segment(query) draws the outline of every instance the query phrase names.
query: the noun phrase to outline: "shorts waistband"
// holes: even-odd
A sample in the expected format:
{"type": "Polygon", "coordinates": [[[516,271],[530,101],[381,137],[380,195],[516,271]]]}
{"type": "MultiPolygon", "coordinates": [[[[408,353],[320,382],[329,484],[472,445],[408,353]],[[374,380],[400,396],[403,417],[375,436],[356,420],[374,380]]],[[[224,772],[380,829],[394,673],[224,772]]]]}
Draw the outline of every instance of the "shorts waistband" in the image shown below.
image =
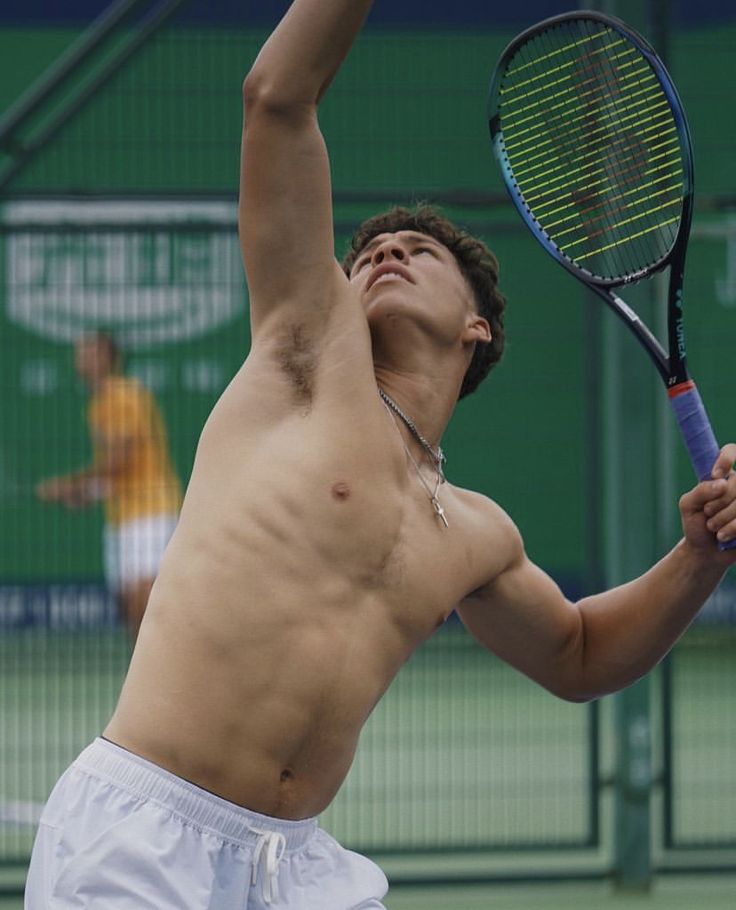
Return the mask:
{"type": "Polygon", "coordinates": [[[317,829],[317,818],[298,820],[280,819],[264,815],[234,804],[181,778],[149,761],[105,739],[98,738],[80,754],[74,763],[75,767],[104,779],[142,798],[156,802],[198,827],[205,828],[228,841],[256,846],[266,833],[283,835],[285,848],[290,851],[300,848],[317,829]]]}

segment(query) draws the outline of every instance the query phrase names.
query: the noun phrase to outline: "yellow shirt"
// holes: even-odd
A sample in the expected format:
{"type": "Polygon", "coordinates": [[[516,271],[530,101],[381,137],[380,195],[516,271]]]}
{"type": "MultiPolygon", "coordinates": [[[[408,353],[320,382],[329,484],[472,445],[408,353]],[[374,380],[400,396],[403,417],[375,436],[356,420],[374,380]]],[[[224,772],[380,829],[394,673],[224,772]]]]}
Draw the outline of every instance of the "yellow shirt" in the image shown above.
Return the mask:
{"type": "Polygon", "coordinates": [[[88,409],[88,422],[96,452],[103,444],[127,443],[127,453],[124,465],[114,476],[111,489],[105,499],[105,512],[108,523],[115,525],[134,519],[162,514],[178,514],[182,498],[182,490],[169,455],[165,427],[159,410],[152,393],[136,379],[120,376],[110,376],[92,396],[88,409]]]}

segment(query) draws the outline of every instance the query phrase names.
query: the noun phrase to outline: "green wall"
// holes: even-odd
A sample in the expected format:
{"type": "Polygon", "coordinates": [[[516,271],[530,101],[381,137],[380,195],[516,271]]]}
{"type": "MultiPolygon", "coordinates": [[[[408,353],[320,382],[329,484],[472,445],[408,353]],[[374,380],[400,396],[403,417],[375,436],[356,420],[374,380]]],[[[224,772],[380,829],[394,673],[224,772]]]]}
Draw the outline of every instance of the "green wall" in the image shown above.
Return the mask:
{"type": "MultiPolygon", "coordinates": [[[[451,213],[477,230],[497,252],[502,265],[501,285],[509,299],[507,356],[478,393],[461,405],[445,440],[451,481],[479,489],[496,499],[518,522],[533,558],[561,578],[584,579],[590,555],[584,478],[591,455],[586,423],[585,306],[579,286],[540,251],[510,209],[469,206],[451,213]]],[[[236,190],[241,112],[240,83],[264,36],[202,29],[168,31],[159,36],[39,155],[12,187],[13,196],[43,193],[105,193],[224,195],[232,201],[236,190]]],[[[501,185],[489,148],[484,110],[487,81],[508,34],[379,33],[364,35],[323,106],[322,123],[332,155],[334,186],[339,198],[352,191],[373,191],[377,201],[337,205],[338,224],[354,223],[378,206],[455,190],[500,191],[501,185]]],[[[74,514],[33,502],[29,486],[41,476],[81,465],[89,455],[83,417],[85,398],[73,374],[69,343],[49,340],[8,320],[10,234],[1,236],[0,391],[4,429],[0,452],[0,580],[94,579],[100,574],[99,512],[74,514]],[[52,389],[28,391],[28,370],[55,376],[52,389]]],[[[247,317],[242,311],[229,322],[179,343],[132,348],[130,368],[162,363],[168,377],[159,397],[170,430],[178,470],[186,481],[199,430],[222,385],[248,350],[247,317]],[[210,379],[198,390],[184,377],[193,362],[217,365],[221,382],[210,379]]],[[[728,192],[734,187],[732,152],[736,123],[722,111],[724,76],[733,73],[734,29],[674,35],[671,66],[689,112],[696,151],[697,185],[702,192],[728,192]]],[[[734,312],[716,301],[715,281],[727,268],[723,242],[694,241],[687,279],[689,349],[694,370],[721,438],[733,428],[730,381],[725,376],[736,331],[734,312]]],[[[5,106],[76,36],[68,30],[0,30],[0,105],[5,106]]],[[[679,457],[678,486],[690,484],[689,466],[679,457]]],[[[245,295],[240,281],[227,271],[235,294],[245,295]]],[[[343,230],[336,240],[340,254],[348,237],[343,230]]],[[[631,341],[631,357],[643,356],[631,341]]]]}

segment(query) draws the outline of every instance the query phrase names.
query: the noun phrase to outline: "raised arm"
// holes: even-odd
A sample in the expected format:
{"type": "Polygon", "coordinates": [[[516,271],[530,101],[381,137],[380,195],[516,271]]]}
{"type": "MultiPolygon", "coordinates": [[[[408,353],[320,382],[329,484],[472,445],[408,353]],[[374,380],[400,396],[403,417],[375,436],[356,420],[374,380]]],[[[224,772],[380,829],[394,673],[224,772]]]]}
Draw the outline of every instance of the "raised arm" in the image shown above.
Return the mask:
{"type": "Polygon", "coordinates": [[[736,445],[725,446],[712,476],[717,479],[699,484],[679,501],[685,537],[673,550],[645,574],[627,584],[573,603],[567,601],[551,579],[528,560],[515,529],[507,567],[496,579],[467,598],[459,609],[460,617],[476,638],[493,652],[559,696],[574,701],[584,701],[616,691],[636,681],[660,661],[685,630],[736,557],[734,551],[720,552],[713,531],[736,537],[736,475],[728,472],[736,454],[736,445]]]}
{"type": "Polygon", "coordinates": [[[334,300],[337,283],[345,280],[334,258],[331,192],[328,155],[317,121],[317,105],[357,36],[373,0],[294,0],[285,17],[264,45],[244,83],[244,126],[242,146],[239,218],[241,245],[249,286],[254,339],[268,324],[294,318],[295,309],[300,319],[320,321],[334,300]]]}

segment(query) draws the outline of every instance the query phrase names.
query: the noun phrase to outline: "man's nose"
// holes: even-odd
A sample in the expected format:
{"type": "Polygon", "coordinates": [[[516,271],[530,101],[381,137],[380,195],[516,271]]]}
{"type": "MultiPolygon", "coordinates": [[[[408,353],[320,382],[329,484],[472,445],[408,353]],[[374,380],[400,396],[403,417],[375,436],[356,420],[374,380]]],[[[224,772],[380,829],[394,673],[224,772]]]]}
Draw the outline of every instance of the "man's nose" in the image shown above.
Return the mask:
{"type": "Polygon", "coordinates": [[[397,241],[388,241],[379,245],[374,252],[372,259],[374,265],[379,265],[385,261],[393,259],[402,262],[406,259],[406,253],[402,246],[397,241]]]}

